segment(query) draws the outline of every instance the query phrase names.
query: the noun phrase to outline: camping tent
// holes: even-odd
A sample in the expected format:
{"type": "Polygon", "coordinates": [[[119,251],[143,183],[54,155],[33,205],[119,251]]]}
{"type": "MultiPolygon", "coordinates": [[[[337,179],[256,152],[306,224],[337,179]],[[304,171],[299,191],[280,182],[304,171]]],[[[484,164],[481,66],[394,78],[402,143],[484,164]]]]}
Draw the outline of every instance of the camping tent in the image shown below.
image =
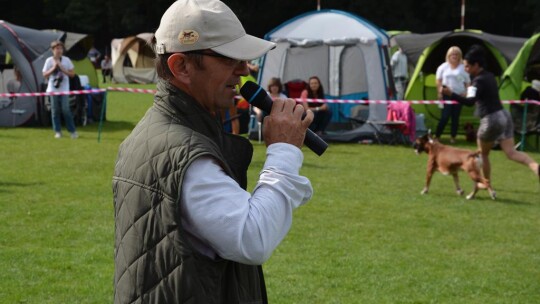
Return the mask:
{"type": "MultiPolygon", "coordinates": [[[[443,32],[426,34],[402,34],[394,37],[397,43],[406,54],[410,62],[416,67],[409,81],[405,96],[409,100],[437,100],[435,73],[438,66],[445,61],[446,53],[450,46],[459,46],[464,54],[474,44],[479,44],[484,46],[487,52],[487,69],[499,77],[503,74],[508,65],[514,58],[525,41],[523,38],[510,37],[495,35],[479,31],[468,30],[464,31],[443,32]]],[[[440,116],[440,111],[434,105],[414,105],[415,111],[419,113],[427,113],[428,127],[434,128],[440,116]]],[[[477,123],[477,119],[473,118],[473,109],[469,107],[463,107],[460,121],[469,121],[477,123]]]]}
{"type": "MultiPolygon", "coordinates": [[[[540,33],[537,33],[526,41],[516,57],[505,71],[502,77],[501,84],[499,88],[499,94],[503,100],[519,100],[524,89],[531,85],[532,80],[536,79],[540,81],[540,33]]],[[[522,148],[526,149],[530,147],[535,147],[538,152],[538,130],[536,125],[539,121],[538,112],[538,106],[528,106],[528,111],[524,112],[522,105],[511,105],[511,111],[514,121],[515,130],[521,132],[525,137],[526,142],[522,148]],[[527,113],[527,121],[523,131],[523,114],[527,113]]]]}
{"type": "Polygon", "coordinates": [[[87,55],[88,51],[93,47],[93,39],[90,35],[70,32],[65,32],[65,43],[66,53],[65,55],[71,59],[74,65],[74,70],[77,75],[86,75],[88,78],[88,84],[94,88],[99,88],[99,82],[96,69],[90,60],[87,55]]]}
{"type": "MultiPolygon", "coordinates": [[[[335,10],[321,10],[303,14],[283,23],[265,35],[265,39],[272,41],[277,44],[276,48],[267,53],[263,61],[259,75],[259,83],[266,86],[271,77],[278,77],[285,83],[299,79],[306,81],[311,76],[317,75],[321,80],[323,87],[328,98],[351,99],[388,99],[390,86],[388,47],[389,39],[385,32],[369,22],[358,16],[346,12],[335,10]]],[[[353,106],[349,104],[330,104],[333,113],[332,122],[343,122],[343,116],[350,116],[350,110],[353,106]]],[[[386,119],[386,105],[370,105],[370,119],[386,119]]]]}
{"type": "Polygon", "coordinates": [[[142,33],[137,35],[119,39],[113,39],[111,43],[111,57],[113,69],[113,76],[115,81],[119,83],[154,83],[158,80],[154,65],[154,53],[149,44],[153,36],[153,33],[142,33]]]}
{"type": "MultiPolygon", "coordinates": [[[[7,92],[7,83],[14,78],[13,66],[17,66],[22,74],[21,85],[17,92],[39,92],[42,84],[44,80],[41,71],[47,57],[51,56],[50,45],[51,41],[58,40],[62,37],[63,33],[46,32],[19,26],[0,20],[0,92],[3,93],[7,92]]],[[[45,118],[48,120],[47,112],[44,106],[43,97],[24,97],[10,98],[0,97],[0,126],[17,126],[29,123],[40,122],[45,118]]]]}
{"type": "Polygon", "coordinates": [[[520,98],[521,93],[530,83],[534,79],[540,80],[540,33],[534,35],[525,42],[517,55],[508,68],[504,72],[499,90],[501,98],[505,100],[516,100],[520,98]]]}

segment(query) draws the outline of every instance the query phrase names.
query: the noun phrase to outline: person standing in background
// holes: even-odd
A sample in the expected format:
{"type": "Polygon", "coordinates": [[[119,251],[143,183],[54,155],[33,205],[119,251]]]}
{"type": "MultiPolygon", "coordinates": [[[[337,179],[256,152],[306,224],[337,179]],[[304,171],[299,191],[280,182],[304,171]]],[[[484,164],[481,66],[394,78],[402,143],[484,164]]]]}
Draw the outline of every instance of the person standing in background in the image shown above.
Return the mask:
{"type": "Polygon", "coordinates": [[[106,83],[107,76],[109,76],[112,82],[113,75],[112,74],[112,62],[109,56],[108,55],[104,55],[104,57],[102,61],[101,62],[101,67],[103,79],[103,83],[106,83]]]}
{"type": "MultiPolygon", "coordinates": [[[[436,80],[438,96],[439,100],[449,100],[449,96],[443,94],[442,90],[444,86],[448,87],[453,92],[461,96],[465,96],[467,86],[470,84],[470,79],[469,75],[464,69],[462,61],[462,52],[460,48],[456,46],[451,46],[446,53],[446,61],[437,68],[436,75],[436,80]]],[[[458,130],[461,110],[461,104],[444,104],[439,122],[435,134],[435,139],[440,139],[440,138],[449,119],[451,120],[450,144],[454,144],[455,143],[458,130]]]]}
{"type": "Polygon", "coordinates": [[[101,56],[101,54],[93,45],[92,48],[88,51],[87,55],[90,60],[96,69],[98,69],[100,65],[99,66],[100,61],[99,60],[101,56]]]}
{"type": "Polygon", "coordinates": [[[408,63],[406,55],[403,52],[401,48],[397,48],[399,49],[392,55],[391,62],[392,72],[396,89],[396,96],[397,100],[403,100],[406,88],[407,88],[408,74],[408,63]]]}
{"type": "MultiPolygon", "coordinates": [[[[64,44],[60,41],[53,41],[50,46],[54,55],[46,59],[42,72],[44,77],[48,79],[46,92],[68,92],[70,89],[68,79],[75,76],[73,64],[69,58],[63,55],[64,51],[64,44]]],[[[61,128],[61,122],[60,113],[62,113],[67,129],[71,134],[72,139],[78,138],[72,113],[70,107],[68,95],[53,95],[49,97],[51,101],[51,106],[52,126],[55,133],[54,137],[58,139],[62,137],[61,128]]]]}
{"type": "Polygon", "coordinates": [[[262,57],[251,60],[247,63],[250,73],[250,74],[253,78],[257,79],[260,68],[262,57]]]}

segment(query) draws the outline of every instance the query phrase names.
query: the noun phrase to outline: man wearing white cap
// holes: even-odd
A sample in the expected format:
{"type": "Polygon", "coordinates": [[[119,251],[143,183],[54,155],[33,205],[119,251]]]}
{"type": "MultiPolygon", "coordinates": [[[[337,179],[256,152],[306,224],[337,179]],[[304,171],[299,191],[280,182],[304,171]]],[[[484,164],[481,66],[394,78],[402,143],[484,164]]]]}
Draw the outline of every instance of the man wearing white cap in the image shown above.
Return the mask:
{"type": "Polygon", "coordinates": [[[216,113],[232,104],[241,77],[248,74],[247,61],[261,56],[274,47],[273,43],[246,34],[235,14],[222,2],[215,0],[180,0],[173,3],[163,16],[153,42],[159,79],[153,105],[120,147],[113,180],[115,215],[115,303],[267,303],[261,264],[265,262],[290,229],[293,210],[311,199],[312,188],[308,179],[298,174],[304,158],[301,149],[306,131],[314,117],[310,110],[302,120],[303,108],[291,99],[274,100],[272,111],[264,122],[267,159],[252,193],[247,192],[247,171],[254,149],[246,138],[225,133],[216,113]]]}

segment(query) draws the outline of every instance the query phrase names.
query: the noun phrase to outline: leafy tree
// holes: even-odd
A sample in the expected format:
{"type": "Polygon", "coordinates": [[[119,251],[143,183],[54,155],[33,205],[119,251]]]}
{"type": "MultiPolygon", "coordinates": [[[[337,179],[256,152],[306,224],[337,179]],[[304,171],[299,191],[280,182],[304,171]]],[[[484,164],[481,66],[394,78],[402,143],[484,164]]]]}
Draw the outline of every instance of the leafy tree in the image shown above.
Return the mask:
{"type": "MultiPolygon", "coordinates": [[[[154,32],[157,28],[163,13],[175,0],[92,0],[26,0],[20,1],[0,0],[0,20],[5,20],[15,24],[39,29],[52,28],[91,34],[95,37],[97,47],[103,49],[110,44],[111,39],[146,32],[154,32]]],[[[356,14],[378,26],[386,30],[407,30],[419,33],[427,33],[460,29],[461,0],[445,1],[401,0],[398,5],[394,0],[362,1],[352,0],[320,0],[322,9],[337,9],[356,14]]],[[[469,29],[479,29],[489,33],[512,36],[528,37],[540,29],[540,0],[468,0],[466,4],[466,15],[465,26],[469,29]]],[[[223,0],[235,12],[249,33],[261,37],[282,23],[299,15],[316,9],[317,1],[233,0],[223,0]]]]}

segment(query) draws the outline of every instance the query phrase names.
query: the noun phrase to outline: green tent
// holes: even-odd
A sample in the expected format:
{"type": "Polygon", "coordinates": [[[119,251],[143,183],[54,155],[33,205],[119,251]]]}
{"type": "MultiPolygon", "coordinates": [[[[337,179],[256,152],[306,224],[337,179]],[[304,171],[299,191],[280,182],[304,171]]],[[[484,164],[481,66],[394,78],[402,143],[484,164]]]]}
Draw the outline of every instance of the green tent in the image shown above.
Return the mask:
{"type": "MultiPolygon", "coordinates": [[[[529,86],[534,79],[540,80],[540,33],[537,33],[526,41],[513,61],[503,74],[499,92],[501,99],[506,100],[519,100],[523,90],[529,86]]],[[[526,134],[524,138],[520,135],[516,136],[516,140],[521,140],[521,149],[528,149],[534,146],[533,150],[539,151],[538,136],[538,131],[534,131],[538,122],[538,113],[537,106],[528,105],[528,111],[524,113],[523,106],[519,105],[512,105],[511,110],[516,132],[526,134]],[[523,115],[526,114],[526,122],[524,128],[523,121],[524,123],[523,115]]]]}
{"type": "MultiPolygon", "coordinates": [[[[397,43],[407,55],[409,62],[416,67],[410,79],[405,95],[406,100],[437,100],[435,74],[439,65],[445,61],[446,53],[451,46],[459,46],[464,54],[472,45],[477,44],[483,45],[487,51],[487,69],[499,77],[503,74],[509,63],[513,60],[526,39],[521,38],[501,36],[473,30],[457,31],[426,34],[402,34],[394,37],[397,43]]],[[[435,105],[422,105],[418,104],[413,106],[416,113],[424,113],[426,118],[426,127],[435,129],[440,118],[440,109],[435,105]]],[[[478,119],[473,116],[473,107],[463,107],[460,119],[462,125],[466,122],[470,122],[474,125],[478,125],[478,119]]]]}
{"type": "Polygon", "coordinates": [[[66,56],[70,57],[74,65],[76,74],[81,75],[85,75],[88,77],[89,85],[93,88],[99,88],[99,80],[97,75],[97,71],[95,67],[87,56],[88,52],[93,46],[93,39],[90,35],[70,32],[66,32],[65,42],[67,53],[66,51],[66,56]]]}
{"type": "Polygon", "coordinates": [[[530,85],[530,82],[534,79],[540,79],[540,33],[537,33],[527,40],[513,61],[503,74],[499,92],[502,100],[518,100],[523,90],[530,85]]]}

